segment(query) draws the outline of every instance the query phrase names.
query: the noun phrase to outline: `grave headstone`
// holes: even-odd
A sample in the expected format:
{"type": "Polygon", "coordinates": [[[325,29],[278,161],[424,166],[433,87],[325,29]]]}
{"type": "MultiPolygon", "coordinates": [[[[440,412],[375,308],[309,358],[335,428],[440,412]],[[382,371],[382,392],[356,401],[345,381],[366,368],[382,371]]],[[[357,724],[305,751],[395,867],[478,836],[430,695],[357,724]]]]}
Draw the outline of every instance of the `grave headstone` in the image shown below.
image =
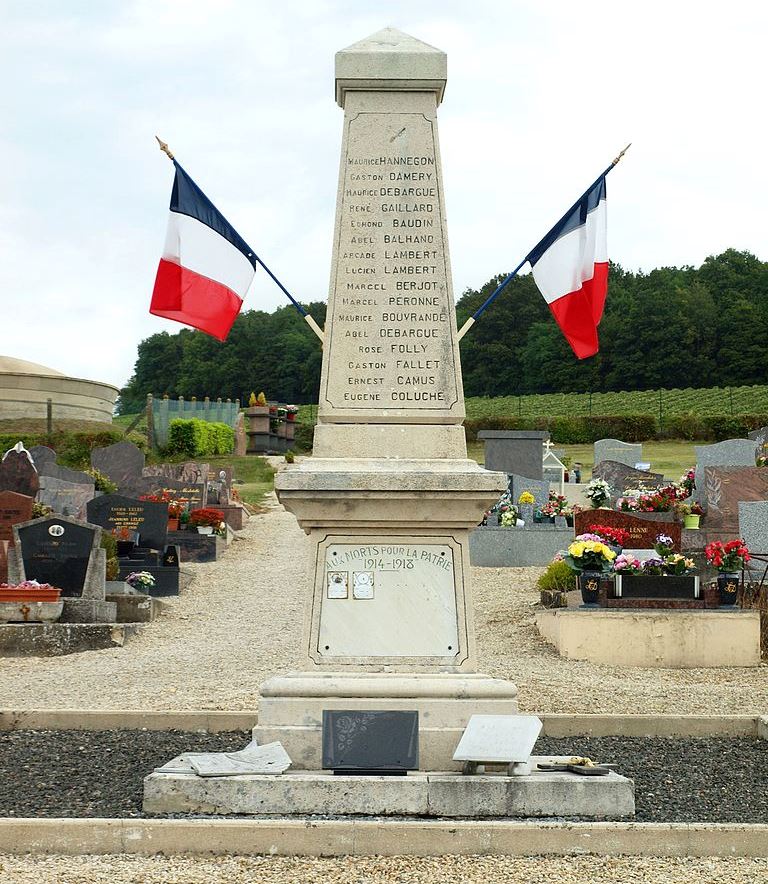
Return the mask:
{"type": "Polygon", "coordinates": [[[549,433],[545,431],[508,431],[484,430],[477,434],[478,439],[484,441],[484,465],[486,470],[510,473],[541,480],[543,476],[543,442],[549,438],[549,433]]]}
{"type": "Polygon", "coordinates": [[[630,535],[630,540],[626,545],[626,549],[652,549],[655,543],[656,536],[663,533],[671,537],[676,551],[681,551],[681,524],[672,521],[672,513],[668,514],[671,521],[649,521],[635,516],[628,512],[605,509],[589,509],[576,513],[574,520],[575,534],[577,535],[589,532],[591,526],[600,525],[627,530],[630,535]]]}
{"type": "Polygon", "coordinates": [[[47,474],[40,474],[40,488],[37,495],[37,499],[40,503],[51,507],[54,513],[72,517],[84,521],[87,517],[87,503],[95,497],[95,491],[93,481],[91,484],[75,483],[59,479],[47,474]]]}
{"type": "Polygon", "coordinates": [[[754,431],[748,433],[748,438],[756,442],[758,450],[761,451],[768,448],[768,426],[764,426],[754,431]]]}
{"type": "Polygon", "coordinates": [[[20,441],[15,447],[5,452],[0,463],[0,491],[11,491],[28,496],[34,497],[39,489],[39,476],[28,451],[24,447],[20,441]]]}
{"type": "Polygon", "coordinates": [[[334,770],[395,770],[404,772],[419,769],[419,755],[418,711],[382,711],[322,710],[322,768],[334,770]]]}
{"type": "Polygon", "coordinates": [[[542,728],[542,721],[537,716],[525,715],[472,715],[453,754],[453,760],[486,763],[523,763],[528,761],[542,728]]]}
{"type": "Polygon", "coordinates": [[[142,451],[131,442],[122,441],[109,446],[94,449],[91,453],[91,463],[93,467],[101,472],[118,485],[119,491],[128,487],[132,480],[140,479],[145,463],[145,457],[142,451]]]}
{"type": "Polygon", "coordinates": [[[178,464],[161,464],[146,466],[143,470],[143,476],[162,477],[189,484],[203,484],[209,479],[210,469],[210,464],[189,461],[178,464]]]}
{"type": "Polygon", "coordinates": [[[12,526],[31,520],[34,501],[31,497],[10,491],[0,491],[0,540],[13,541],[12,526]]]}
{"type": "Polygon", "coordinates": [[[550,484],[548,480],[544,479],[535,480],[513,473],[510,477],[512,503],[517,506],[521,494],[526,491],[532,493],[535,499],[534,508],[539,509],[545,505],[549,496],[550,484]]]}
{"type": "Polygon", "coordinates": [[[739,502],[768,500],[768,469],[764,467],[753,467],[705,467],[703,471],[704,477],[698,491],[705,501],[706,514],[704,523],[708,535],[713,533],[735,537],[739,530],[739,502]]]}
{"type": "Polygon", "coordinates": [[[88,520],[110,532],[123,528],[139,533],[141,544],[156,549],[164,549],[167,536],[168,510],[165,503],[138,500],[117,494],[109,494],[91,500],[87,505],[88,520]]]}
{"type": "Polygon", "coordinates": [[[700,446],[695,446],[696,462],[696,472],[695,476],[696,488],[694,495],[697,499],[702,499],[702,492],[704,481],[704,469],[711,467],[754,467],[756,462],[757,448],[757,441],[750,439],[730,439],[715,444],[700,446]]]}
{"type": "Polygon", "coordinates": [[[42,466],[49,463],[55,464],[57,459],[57,455],[55,451],[49,447],[42,445],[39,445],[30,447],[29,452],[39,473],[42,466]]]}
{"type": "Polygon", "coordinates": [[[97,527],[71,519],[51,516],[14,527],[14,535],[17,539],[16,545],[23,565],[24,579],[33,579],[43,583],[49,583],[62,589],[62,597],[82,597],[86,586],[92,551],[98,548],[101,535],[97,527]]]}
{"type": "MultiPolygon", "coordinates": [[[[738,533],[752,553],[763,555],[768,554],[768,500],[760,501],[741,501],[738,505],[738,515],[739,529],[738,533]]],[[[766,567],[762,563],[761,568],[766,567]]]]}
{"type": "Polygon", "coordinates": [[[595,465],[607,460],[617,462],[632,467],[637,463],[643,460],[641,443],[627,443],[620,440],[608,438],[595,441],[593,448],[595,465]]]}
{"type": "Polygon", "coordinates": [[[654,490],[664,484],[664,478],[662,474],[636,469],[621,462],[610,460],[605,460],[595,465],[591,477],[605,480],[611,486],[613,498],[618,498],[626,489],[654,490]]]}

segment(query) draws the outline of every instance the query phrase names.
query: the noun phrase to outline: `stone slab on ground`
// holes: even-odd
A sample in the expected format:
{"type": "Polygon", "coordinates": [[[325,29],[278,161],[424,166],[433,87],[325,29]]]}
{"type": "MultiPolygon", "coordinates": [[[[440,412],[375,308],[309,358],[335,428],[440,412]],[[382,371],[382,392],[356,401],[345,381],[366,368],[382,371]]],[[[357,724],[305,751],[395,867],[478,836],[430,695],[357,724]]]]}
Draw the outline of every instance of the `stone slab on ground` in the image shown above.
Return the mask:
{"type": "Polygon", "coordinates": [[[49,624],[0,624],[0,657],[55,657],[87,651],[121,647],[143,627],[139,624],[97,623],[53,623],[49,624]]]}
{"type": "Polygon", "coordinates": [[[217,535],[203,535],[189,531],[168,532],[167,545],[177,545],[180,549],[180,558],[182,563],[195,562],[213,562],[218,560],[227,547],[225,540],[217,535]]]}
{"type": "Polygon", "coordinates": [[[298,815],[315,813],[376,816],[409,815],[432,817],[579,817],[595,819],[618,819],[634,816],[634,782],[613,772],[601,777],[582,777],[569,773],[537,771],[525,776],[481,775],[465,776],[449,773],[411,773],[406,776],[347,776],[311,771],[297,771],[278,776],[264,775],[221,777],[200,777],[188,774],[151,773],[144,781],[144,813],[177,813],[265,815],[272,814],[298,815]]]}
{"type": "Polygon", "coordinates": [[[574,528],[557,528],[552,525],[535,525],[528,529],[482,526],[477,528],[470,534],[469,545],[471,565],[481,567],[517,567],[544,566],[550,563],[557,552],[566,549],[574,537],[574,528]]]}

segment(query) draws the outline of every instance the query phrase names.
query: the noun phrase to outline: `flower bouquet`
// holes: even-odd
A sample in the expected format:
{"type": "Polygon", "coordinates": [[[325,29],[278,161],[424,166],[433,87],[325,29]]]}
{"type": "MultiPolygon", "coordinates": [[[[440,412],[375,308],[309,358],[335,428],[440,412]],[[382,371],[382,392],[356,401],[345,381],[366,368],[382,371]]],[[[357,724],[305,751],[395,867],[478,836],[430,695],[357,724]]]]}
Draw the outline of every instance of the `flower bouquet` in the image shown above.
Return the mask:
{"type": "Polygon", "coordinates": [[[589,499],[593,508],[598,508],[602,506],[610,499],[611,487],[604,479],[592,479],[584,491],[585,496],[589,499]]]}
{"type": "Polygon", "coordinates": [[[130,573],[124,580],[133,588],[143,593],[145,593],[157,584],[155,578],[151,573],[144,571],[130,573]]]}
{"type": "Polygon", "coordinates": [[[598,601],[601,575],[611,572],[613,562],[617,554],[612,550],[596,535],[584,534],[578,536],[568,547],[564,560],[572,570],[577,573],[584,604],[594,606],[598,601]]]}
{"type": "Polygon", "coordinates": [[[630,532],[622,528],[600,525],[590,525],[587,530],[601,538],[605,542],[613,547],[624,548],[629,543],[630,537],[630,532]]]}
{"type": "Polygon", "coordinates": [[[735,539],[724,544],[718,540],[706,545],[705,554],[707,561],[715,567],[719,573],[717,580],[718,591],[721,605],[725,606],[736,604],[739,581],[739,572],[750,560],[749,550],[742,539],[735,539]]]}

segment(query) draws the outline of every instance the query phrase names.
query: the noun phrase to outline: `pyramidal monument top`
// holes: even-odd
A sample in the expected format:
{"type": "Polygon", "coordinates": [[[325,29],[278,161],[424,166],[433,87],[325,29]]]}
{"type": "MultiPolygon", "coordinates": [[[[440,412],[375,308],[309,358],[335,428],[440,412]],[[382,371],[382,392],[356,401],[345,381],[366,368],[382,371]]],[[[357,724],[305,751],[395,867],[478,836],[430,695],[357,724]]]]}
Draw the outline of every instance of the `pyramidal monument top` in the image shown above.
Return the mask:
{"type": "Polygon", "coordinates": [[[378,91],[386,90],[388,85],[394,90],[435,91],[438,104],[442,101],[447,74],[447,55],[442,51],[395,28],[385,28],[337,52],[335,58],[336,98],[338,104],[342,107],[346,90],[374,89],[378,91]]]}

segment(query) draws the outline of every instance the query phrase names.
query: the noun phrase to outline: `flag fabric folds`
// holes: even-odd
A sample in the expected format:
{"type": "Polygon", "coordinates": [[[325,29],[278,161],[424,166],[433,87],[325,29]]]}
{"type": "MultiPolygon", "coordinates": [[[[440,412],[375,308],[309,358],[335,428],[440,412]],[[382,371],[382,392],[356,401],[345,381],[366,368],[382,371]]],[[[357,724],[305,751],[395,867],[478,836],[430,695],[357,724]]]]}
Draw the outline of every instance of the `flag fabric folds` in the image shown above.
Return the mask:
{"type": "Polygon", "coordinates": [[[560,328],[578,358],[583,359],[594,355],[599,350],[597,328],[602,317],[607,290],[608,272],[606,213],[606,182],[604,173],[527,256],[534,279],[560,328]]]}
{"type": "Polygon", "coordinates": [[[158,267],[149,313],[194,327],[222,341],[226,338],[242,305],[243,299],[254,276],[257,260],[252,250],[178,163],[174,159],[175,173],[165,245],[158,267]]]}

